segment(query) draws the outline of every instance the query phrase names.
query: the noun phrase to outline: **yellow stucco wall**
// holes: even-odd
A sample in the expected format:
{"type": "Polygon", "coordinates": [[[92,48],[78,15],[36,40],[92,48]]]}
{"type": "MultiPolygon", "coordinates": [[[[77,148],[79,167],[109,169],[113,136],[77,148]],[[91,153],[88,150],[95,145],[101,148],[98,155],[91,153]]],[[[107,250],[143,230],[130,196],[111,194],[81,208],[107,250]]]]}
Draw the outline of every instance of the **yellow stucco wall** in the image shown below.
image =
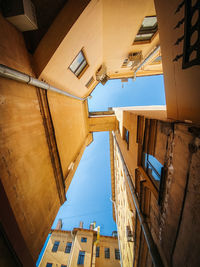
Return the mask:
{"type": "MultiPolygon", "coordinates": [[[[70,0],[60,13],[39,45],[34,56],[36,73],[39,73],[39,77],[45,80],[51,84],[78,96],[88,96],[97,84],[95,74],[103,63],[106,67],[109,78],[134,77],[134,70],[130,68],[122,68],[123,61],[128,57],[129,53],[142,51],[142,56],[141,63],[159,44],[159,34],[157,33],[150,43],[139,44],[133,43],[137,33],[145,16],[151,16],[156,14],[153,0],[144,0],[141,6],[140,1],[123,1],[117,0],[114,5],[112,0],[91,0],[72,26],[70,21],[68,26],[67,22],[62,23],[65,17],[69,16],[68,12],[75,13],[80,12],[77,8],[77,4],[73,4],[70,0]],[[82,76],[78,78],[70,71],[69,66],[77,55],[82,48],[89,66],[82,76]],[[49,53],[49,47],[46,51],[44,48],[49,46],[49,44],[55,45],[53,53],[49,53]],[[94,83],[88,88],[85,86],[93,75],[94,83]],[[64,32],[64,26],[68,31],[64,32]],[[58,38],[61,42],[56,42],[58,38]],[[72,28],[68,29],[69,25],[72,28]]],[[[158,51],[137,74],[138,76],[158,74],[162,74],[162,64],[152,64],[152,61],[161,53],[158,51]]]]}
{"type": "Polygon", "coordinates": [[[115,213],[117,226],[120,242],[120,247],[123,266],[132,267],[133,260],[134,244],[134,226],[135,226],[133,222],[135,218],[135,209],[131,209],[128,198],[129,197],[127,191],[126,186],[125,175],[120,155],[115,142],[114,143],[114,154],[115,174],[114,172],[115,178],[115,195],[116,215],[115,213]],[[131,232],[132,230],[133,237],[131,241],[128,240],[126,230],[127,226],[130,227],[131,232]]]}
{"type": "Polygon", "coordinates": [[[96,257],[95,267],[103,267],[101,266],[110,267],[120,267],[120,261],[116,259],[115,258],[115,249],[118,249],[118,242],[117,238],[105,236],[100,236],[100,239],[98,244],[96,245],[100,247],[100,252],[99,257],[96,257]],[[110,259],[105,258],[105,248],[110,248],[110,259]]]}
{"type": "Polygon", "coordinates": [[[65,253],[65,250],[67,242],[72,242],[72,238],[71,233],[70,231],[53,231],[49,240],[41,261],[39,266],[42,267],[46,267],[47,262],[48,263],[52,263],[54,267],[56,266],[60,266],[61,264],[66,265],[68,265],[70,254],[71,253],[65,253]],[[52,252],[52,249],[55,241],[59,241],[60,243],[57,252],[52,252]]]}
{"type": "Polygon", "coordinates": [[[118,242],[117,238],[109,236],[101,236],[97,245],[100,247],[100,257],[96,257],[96,246],[95,242],[96,238],[96,231],[84,229],[76,228],[72,231],[53,230],[50,238],[47,245],[41,261],[39,267],[46,267],[46,263],[52,263],[52,267],[60,266],[61,264],[66,265],[70,267],[78,267],[78,259],[80,250],[85,252],[84,262],[84,266],[87,267],[95,266],[98,267],[120,267],[120,261],[115,259],[115,249],[118,249],[118,242]],[[72,242],[72,247],[70,253],[65,253],[65,249],[67,242],[72,242]],[[106,260],[104,253],[104,248],[110,248],[110,258],[106,260]],[[55,241],[60,241],[57,252],[51,252],[55,241]],[[81,237],[87,238],[87,242],[81,242],[81,237]]]}
{"type": "MultiPolygon", "coordinates": [[[[19,228],[32,257],[36,261],[43,244],[53,222],[60,205],[60,201],[58,195],[51,161],[41,114],[37,96],[36,88],[30,86],[6,79],[0,78],[0,137],[0,155],[0,171],[1,181],[14,214],[19,228]]],[[[34,76],[31,64],[30,58],[27,52],[22,34],[20,33],[0,15],[0,37],[1,41],[0,52],[0,62],[10,67],[18,69],[18,70],[34,76]]],[[[10,231],[6,228],[9,225],[5,225],[5,231],[10,231]]]]}

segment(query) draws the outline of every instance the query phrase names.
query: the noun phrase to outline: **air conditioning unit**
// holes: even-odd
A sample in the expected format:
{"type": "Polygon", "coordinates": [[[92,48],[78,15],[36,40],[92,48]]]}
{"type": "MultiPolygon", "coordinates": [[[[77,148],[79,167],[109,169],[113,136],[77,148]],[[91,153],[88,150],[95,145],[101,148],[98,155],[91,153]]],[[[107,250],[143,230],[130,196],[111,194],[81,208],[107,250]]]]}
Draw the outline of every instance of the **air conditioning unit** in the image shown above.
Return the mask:
{"type": "Polygon", "coordinates": [[[109,79],[109,77],[107,75],[107,70],[105,65],[104,64],[102,65],[101,66],[97,71],[96,74],[96,80],[102,83],[103,86],[109,79]]]}
{"type": "Polygon", "coordinates": [[[140,52],[135,52],[129,53],[128,58],[129,61],[132,62],[132,67],[134,67],[138,65],[142,60],[142,51],[138,51],[140,52]]]}
{"type": "Polygon", "coordinates": [[[26,31],[34,30],[38,29],[36,16],[35,7],[31,1],[32,0],[17,0],[19,1],[13,0],[15,1],[5,1],[5,3],[3,6],[3,14],[5,18],[19,30],[23,32],[26,31]]]}

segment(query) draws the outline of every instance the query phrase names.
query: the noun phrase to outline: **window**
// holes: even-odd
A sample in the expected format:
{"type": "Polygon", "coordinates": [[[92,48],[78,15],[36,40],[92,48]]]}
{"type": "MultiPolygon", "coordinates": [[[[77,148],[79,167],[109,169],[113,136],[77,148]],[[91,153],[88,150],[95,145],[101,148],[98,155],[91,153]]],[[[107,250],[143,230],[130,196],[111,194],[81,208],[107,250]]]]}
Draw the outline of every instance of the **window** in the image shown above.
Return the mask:
{"type": "Polygon", "coordinates": [[[81,242],[87,243],[85,242],[87,242],[87,238],[83,237],[81,238],[81,242]]]}
{"type": "Polygon", "coordinates": [[[79,265],[83,265],[84,263],[85,251],[80,251],[79,253],[78,260],[77,264],[79,265]]]}
{"type": "Polygon", "coordinates": [[[65,253],[70,253],[72,245],[72,243],[71,242],[67,242],[66,248],[65,249],[65,253]]]}
{"type": "Polygon", "coordinates": [[[67,267],[67,265],[63,265],[62,263],[61,267],[67,267]]]}
{"type": "Polygon", "coordinates": [[[119,249],[115,249],[115,258],[116,260],[120,260],[120,253],[119,249]]]}
{"type": "Polygon", "coordinates": [[[89,65],[88,64],[84,55],[83,51],[81,50],[74,60],[73,61],[69,67],[70,70],[79,78],[80,78],[89,65]]]}
{"type": "Polygon", "coordinates": [[[100,255],[100,247],[96,247],[96,257],[99,257],[100,255]]]}
{"type": "Polygon", "coordinates": [[[148,16],[146,17],[145,17],[139,30],[135,38],[134,42],[138,42],[149,41],[147,42],[151,41],[152,38],[155,33],[156,33],[157,29],[157,17],[155,16],[148,16]]]}
{"type": "Polygon", "coordinates": [[[48,263],[47,262],[46,267],[52,267],[52,263],[48,263]]]}
{"type": "Polygon", "coordinates": [[[149,154],[145,153],[143,153],[143,155],[142,164],[148,175],[152,180],[157,187],[159,187],[161,177],[163,166],[155,157],[149,154]]]}
{"type": "Polygon", "coordinates": [[[124,140],[126,141],[127,145],[127,149],[129,149],[129,132],[124,126],[124,140]]]}
{"type": "Polygon", "coordinates": [[[59,241],[55,241],[52,249],[52,252],[57,252],[58,248],[60,242],[59,241]]]}
{"type": "Polygon", "coordinates": [[[110,258],[110,249],[109,248],[105,248],[105,258],[109,258],[108,259],[110,258]]]}

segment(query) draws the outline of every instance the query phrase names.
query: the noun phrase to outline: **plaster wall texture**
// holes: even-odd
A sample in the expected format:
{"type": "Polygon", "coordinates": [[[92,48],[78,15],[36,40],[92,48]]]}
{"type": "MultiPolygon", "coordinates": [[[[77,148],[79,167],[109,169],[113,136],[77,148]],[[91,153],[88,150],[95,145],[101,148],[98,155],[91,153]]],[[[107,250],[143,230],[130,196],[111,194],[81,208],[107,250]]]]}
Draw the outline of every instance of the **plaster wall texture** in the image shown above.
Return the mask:
{"type": "MultiPolygon", "coordinates": [[[[126,68],[122,68],[122,64],[131,52],[137,52],[142,51],[142,62],[159,44],[159,34],[157,33],[151,42],[140,45],[133,43],[144,17],[155,15],[154,1],[150,0],[144,0],[142,7],[140,1],[131,1],[129,0],[125,2],[117,0],[114,5],[112,1],[99,0],[93,0],[91,1],[82,1],[81,9],[77,9],[77,3],[74,5],[72,1],[68,1],[63,9],[52,24],[50,28],[39,45],[34,55],[35,69],[39,76],[51,84],[78,96],[88,96],[98,83],[95,76],[96,72],[103,63],[106,67],[106,72],[110,78],[133,77],[135,71],[130,67],[126,68]],[[84,73],[81,77],[77,78],[69,68],[70,65],[81,50],[83,50],[88,66],[84,73]],[[65,20],[69,16],[69,12],[77,16],[77,20],[72,23],[71,19],[65,20]],[[87,82],[93,77],[94,81],[88,89],[86,86],[87,82]],[[54,51],[50,53],[49,49],[49,44],[54,47],[54,51]]],[[[138,76],[158,74],[162,74],[162,64],[153,63],[154,59],[161,54],[159,50],[158,53],[154,55],[137,74],[138,76]]]]}
{"type": "Polygon", "coordinates": [[[92,266],[101,267],[105,266],[106,267],[119,267],[120,265],[119,260],[115,259],[115,249],[118,249],[118,242],[116,238],[109,236],[101,236],[97,245],[100,247],[100,257],[96,257],[96,247],[95,243],[96,237],[96,231],[84,229],[76,228],[73,231],[53,230],[42,258],[41,262],[39,266],[42,267],[46,267],[46,263],[52,263],[53,267],[63,264],[72,267],[76,267],[81,266],[77,264],[80,250],[85,252],[84,262],[84,266],[88,267],[92,266]],[[65,253],[65,250],[67,242],[72,242],[71,253],[65,253]],[[51,252],[55,241],[60,241],[57,252],[51,252]],[[105,258],[104,251],[105,248],[110,248],[110,258],[108,259],[105,258]],[[81,237],[87,238],[87,242],[81,242],[81,237]]]}
{"type": "MultiPolygon", "coordinates": [[[[1,78],[0,89],[0,113],[1,143],[0,141],[1,150],[0,166],[1,172],[1,180],[21,233],[32,256],[35,261],[41,249],[49,230],[58,210],[60,204],[52,167],[41,114],[36,91],[36,88],[10,80],[1,78]]],[[[22,35],[12,26],[0,16],[0,21],[1,25],[0,32],[1,39],[0,54],[0,59],[1,63],[18,70],[34,76],[31,65],[30,58],[26,50],[25,44],[22,35]]]]}
{"type": "MultiPolygon", "coordinates": [[[[197,206],[199,191],[199,163],[199,128],[193,125],[174,122],[172,121],[164,121],[158,120],[156,128],[154,156],[165,166],[165,175],[164,186],[156,195],[152,187],[148,187],[148,194],[143,190],[145,185],[144,180],[147,174],[140,172],[140,188],[138,192],[138,185],[136,181],[136,177],[135,168],[141,170],[140,162],[131,155],[131,149],[138,155],[140,148],[136,142],[137,130],[136,110],[133,115],[131,110],[125,110],[122,116],[117,118],[122,118],[122,126],[129,130],[129,148],[128,150],[126,142],[120,134],[116,132],[115,135],[125,162],[130,174],[137,192],[141,210],[147,216],[150,229],[153,239],[157,246],[160,254],[163,260],[164,266],[174,266],[183,265],[186,263],[192,266],[199,266],[198,252],[199,236],[195,234],[196,228],[200,220],[197,206]],[[163,200],[158,204],[158,196],[163,200]]],[[[115,179],[117,183],[115,187],[115,199],[120,199],[121,193],[118,189],[120,186],[119,178],[120,174],[119,156],[114,158],[115,170],[115,179]]],[[[140,258],[141,265],[145,263],[144,258],[150,267],[152,263],[150,256],[145,250],[145,240],[143,236],[140,241],[142,248],[140,254],[134,256],[140,258]]],[[[137,233],[135,242],[137,243],[141,232],[136,228],[137,233]]],[[[122,209],[126,210],[126,205],[122,197],[122,209]]],[[[117,225],[120,233],[121,220],[117,225]]]]}
{"type": "MultiPolygon", "coordinates": [[[[156,0],[155,4],[159,27],[161,47],[162,51],[163,68],[164,76],[165,89],[167,108],[167,117],[171,119],[178,120],[189,120],[195,123],[199,124],[200,120],[200,108],[199,101],[200,97],[199,86],[199,66],[197,65],[184,69],[182,69],[182,58],[175,62],[173,61],[176,56],[183,54],[183,46],[184,40],[177,45],[173,45],[176,43],[177,39],[184,35],[184,22],[179,28],[173,29],[181,19],[184,18],[184,5],[175,15],[175,11],[178,7],[181,2],[177,0],[175,1],[171,0],[167,2],[156,0]]],[[[192,38],[192,43],[196,42],[192,38]]]]}

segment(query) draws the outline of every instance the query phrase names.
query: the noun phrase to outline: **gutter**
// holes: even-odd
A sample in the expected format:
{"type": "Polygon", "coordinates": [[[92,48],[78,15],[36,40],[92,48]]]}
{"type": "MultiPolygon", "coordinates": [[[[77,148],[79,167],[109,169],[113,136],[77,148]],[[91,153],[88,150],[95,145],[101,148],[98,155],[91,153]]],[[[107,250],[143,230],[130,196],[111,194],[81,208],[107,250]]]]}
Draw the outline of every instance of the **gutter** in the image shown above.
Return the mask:
{"type": "Polygon", "coordinates": [[[138,67],[134,73],[133,80],[134,82],[136,79],[136,75],[137,73],[146,63],[148,61],[157,53],[160,48],[160,45],[158,45],[145,59],[138,67]]]}
{"type": "Polygon", "coordinates": [[[39,80],[27,74],[21,72],[17,70],[11,68],[2,64],[0,64],[0,77],[2,77],[10,79],[30,85],[47,90],[55,92],[62,95],[82,101],[84,101],[88,98],[82,98],[71,94],[67,92],[53,86],[45,82],[39,80]]]}

